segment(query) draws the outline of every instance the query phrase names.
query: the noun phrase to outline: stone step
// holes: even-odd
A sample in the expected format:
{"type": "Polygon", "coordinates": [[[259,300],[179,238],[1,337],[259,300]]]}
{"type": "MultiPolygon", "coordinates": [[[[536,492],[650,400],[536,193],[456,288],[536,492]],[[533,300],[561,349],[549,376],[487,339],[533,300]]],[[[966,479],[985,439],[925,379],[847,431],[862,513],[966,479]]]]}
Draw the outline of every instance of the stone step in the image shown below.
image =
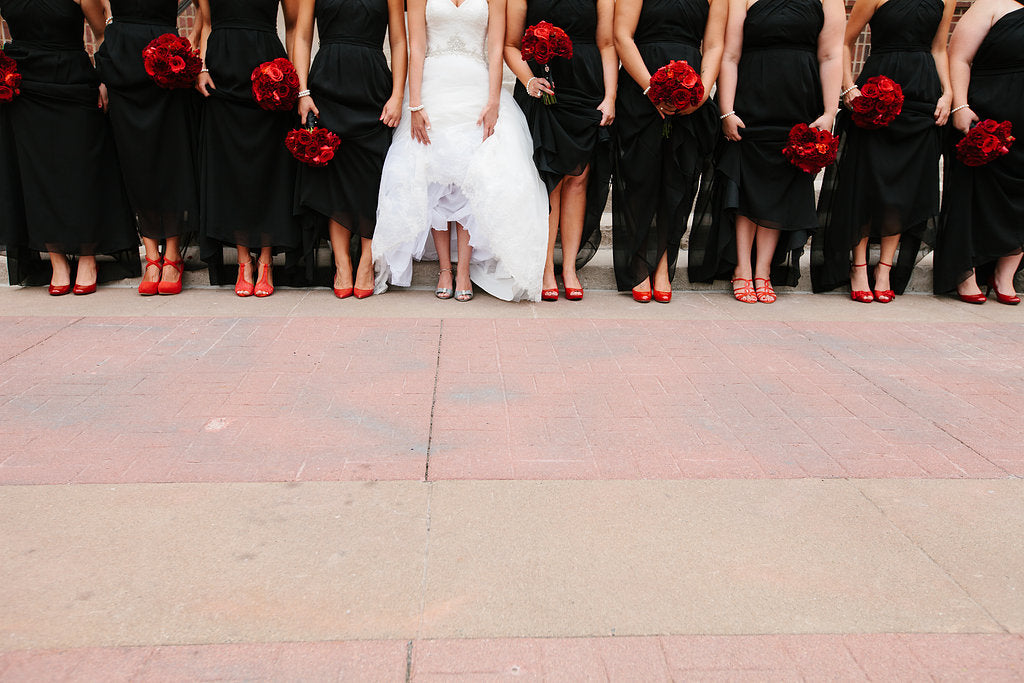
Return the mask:
{"type": "MultiPolygon", "coordinates": [[[[602,247],[587,266],[579,272],[584,288],[595,290],[616,290],[613,266],[613,258],[610,235],[602,241],[602,247]]],[[[198,259],[196,248],[190,248],[186,254],[185,288],[210,288],[207,273],[198,259]]],[[[928,253],[918,264],[908,288],[907,292],[930,293],[932,282],[932,254],[928,253]]],[[[436,286],[437,262],[421,262],[414,265],[412,284],[414,288],[431,289],[436,286]]],[[[687,281],[685,267],[679,267],[675,281],[675,288],[679,290],[708,291],[727,291],[730,287],[728,282],[718,281],[711,285],[700,283],[692,284],[687,281]]],[[[801,280],[795,291],[810,291],[809,253],[805,253],[801,262],[801,280]]],[[[105,286],[124,287],[138,287],[139,278],[111,282],[105,286]]],[[[0,260],[0,283],[7,287],[8,277],[6,258],[0,260]]],[[[329,249],[320,249],[320,258],[325,266],[329,263],[329,249]]],[[[688,258],[685,244],[679,255],[679,263],[683,266],[688,258]]],[[[878,259],[876,253],[869,259],[873,262],[878,259]]],[[[229,252],[225,250],[226,257],[229,252]]]]}

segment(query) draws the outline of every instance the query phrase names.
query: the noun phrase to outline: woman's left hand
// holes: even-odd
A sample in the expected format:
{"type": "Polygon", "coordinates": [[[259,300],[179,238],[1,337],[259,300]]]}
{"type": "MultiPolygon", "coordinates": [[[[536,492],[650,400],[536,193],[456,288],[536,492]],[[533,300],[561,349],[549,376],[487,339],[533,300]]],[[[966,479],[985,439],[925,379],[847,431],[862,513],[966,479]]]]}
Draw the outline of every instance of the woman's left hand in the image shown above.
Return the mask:
{"type": "Polygon", "coordinates": [[[615,103],[614,98],[605,98],[597,108],[602,114],[600,126],[609,126],[614,122],[615,116],[615,103]]]}
{"type": "Polygon", "coordinates": [[[483,128],[483,141],[493,135],[499,112],[499,106],[497,101],[493,102],[488,102],[482,110],[477,122],[477,126],[483,128]]]}
{"type": "Polygon", "coordinates": [[[385,103],[379,120],[385,125],[392,128],[397,127],[401,119],[402,109],[403,103],[401,98],[393,96],[385,103]]]}
{"type": "Polygon", "coordinates": [[[832,132],[834,124],[835,114],[831,113],[826,113],[817,119],[809,124],[809,127],[816,129],[832,132]]]}
{"type": "Polygon", "coordinates": [[[109,109],[109,99],[107,87],[106,85],[101,83],[99,87],[98,102],[98,108],[106,113],[109,109]]]}
{"type": "Polygon", "coordinates": [[[948,122],[951,110],[952,94],[950,93],[942,96],[939,98],[934,114],[934,118],[937,126],[944,126],[948,122]]]}

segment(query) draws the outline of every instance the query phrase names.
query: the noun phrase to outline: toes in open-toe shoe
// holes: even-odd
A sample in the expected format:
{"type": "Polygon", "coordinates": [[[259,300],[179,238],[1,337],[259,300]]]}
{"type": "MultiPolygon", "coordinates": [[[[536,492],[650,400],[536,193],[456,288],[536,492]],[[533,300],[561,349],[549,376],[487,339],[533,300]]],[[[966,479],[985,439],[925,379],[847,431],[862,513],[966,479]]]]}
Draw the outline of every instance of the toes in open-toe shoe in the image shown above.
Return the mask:
{"type": "Polygon", "coordinates": [[[238,297],[248,297],[253,295],[255,286],[253,282],[245,278],[245,267],[250,265],[250,272],[251,270],[251,261],[239,264],[237,277],[235,287],[235,292],[238,297]]]}
{"type": "Polygon", "coordinates": [[[777,295],[772,286],[769,278],[758,278],[754,277],[754,282],[760,281],[765,284],[761,287],[755,287],[756,298],[758,302],[769,304],[774,303],[777,299],[777,295]]]}
{"type": "Polygon", "coordinates": [[[254,295],[261,298],[270,296],[275,292],[274,287],[270,281],[272,263],[259,263],[260,271],[260,276],[254,288],[254,295]]]}
{"type": "Polygon", "coordinates": [[[758,301],[752,280],[744,278],[734,278],[730,281],[733,287],[733,294],[735,299],[741,302],[748,303],[756,303],[758,301]],[[737,283],[743,284],[741,287],[736,287],[737,283]]]}
{"type": "MultiPolygon", "coordinates": [[[[451,299],[453,296],[454,290],[450,287],[442,287],[438,286],[435,290],[435,294],[436,298],[444,300],[451,299]]],[[[442,268],[439,273],[439,279],[444,272],[452,273],[452,268],[442,268]]]]}

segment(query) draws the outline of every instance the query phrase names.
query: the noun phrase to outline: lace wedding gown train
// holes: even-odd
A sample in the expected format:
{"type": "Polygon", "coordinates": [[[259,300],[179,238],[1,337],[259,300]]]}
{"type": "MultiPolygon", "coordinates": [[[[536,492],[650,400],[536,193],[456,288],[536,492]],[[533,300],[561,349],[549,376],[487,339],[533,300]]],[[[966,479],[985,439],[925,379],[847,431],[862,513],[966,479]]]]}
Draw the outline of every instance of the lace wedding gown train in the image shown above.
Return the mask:
{"type": "MultiPolygon", "coordinates": [[[[540,300],[548,230],[548,198],[532,160],[532,142],[524,116],[509,94],[503,90],[495,133],[484,142],[477,121],[488,97],[489,83],[486,55],[488,0],[466,0],[458,7],[450,0],[426,0],[427,49],[423,72],[422,101],[431,124],[429,146],[412,139],[407,108],[396,133],[384,166],[373,245],[377,275],[376,292],[383,292],[389,284],[407,287],[411,282],[413,260],[437,259],[429,229],[445,230],[454,221],[468,229],[473,250],[471,280],[493,296],[506,300],[540,300]]],[[[456,252],[455,230],[451,230],[453,257],[456,252]]]]}

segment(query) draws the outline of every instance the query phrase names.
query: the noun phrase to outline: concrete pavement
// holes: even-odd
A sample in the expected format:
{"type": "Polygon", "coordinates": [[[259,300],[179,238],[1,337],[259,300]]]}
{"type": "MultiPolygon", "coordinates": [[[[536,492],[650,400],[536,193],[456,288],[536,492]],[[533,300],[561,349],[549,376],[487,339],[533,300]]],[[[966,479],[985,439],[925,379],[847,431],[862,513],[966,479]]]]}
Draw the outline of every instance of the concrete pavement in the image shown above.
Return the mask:
{"type": "Polygon", "coordinates": [[[1024,675],[1024,460],[1021,447],[1022,311],[992,303],[977,308],[919,294],[865,307],[838,296],[785,295],[773,306],[739,304],[722,292],[678,293],[672,305],[640,305],[612,292],[589,292],[584,303],[506,305],[481,295],[471,303],[441,302],[422,290],[338,302],[325,291],[280,291],[268,300],[239,300],[227,291],[201,290],[146,301],[127,288],[105,288],[91,297],[51,299],[38,289],[0,291],[0,680],[965,680],[1020,680],[1024,675]]]}

